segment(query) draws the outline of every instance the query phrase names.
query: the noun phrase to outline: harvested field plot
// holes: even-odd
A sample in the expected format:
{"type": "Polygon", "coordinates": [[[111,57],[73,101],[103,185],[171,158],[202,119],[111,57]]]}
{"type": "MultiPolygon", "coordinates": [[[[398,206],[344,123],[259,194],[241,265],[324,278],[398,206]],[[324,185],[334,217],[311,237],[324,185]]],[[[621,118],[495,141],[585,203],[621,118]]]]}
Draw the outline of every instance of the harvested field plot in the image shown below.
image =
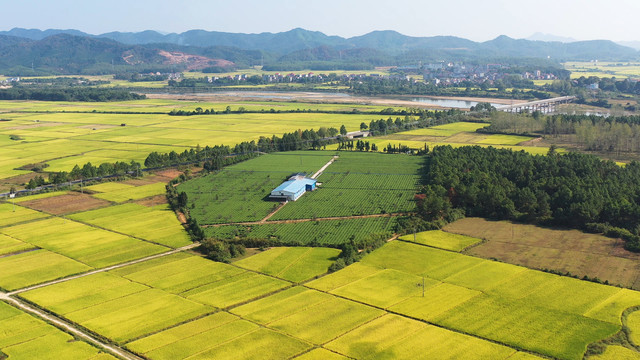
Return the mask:
{"type": "Polygon", "coordinates": [[[0,287],[9,290],[13,290],[78,273],[87,271],[92,269],[91,267],[58,254],[44,250],[37,250],[6,257],[0,259],[0,287]]]}
{"type": "Polygon", "coordinates": [[[57,253],[64,255],[93,267],[103,267],[159,253],[168,250],[164,247],[138,240],[119,234],[93,227],[73,221],[60,218],[50,218],[38,222],[19,225],[0,229],[1,232],[14,238],[57,253]]]}
{"type": "Polygon", "coordinates": [[[487,258],[493,258],[535,269],[553,269],[564,273],[569,272],[580,277],[585,275],[636,289],[640,289],[639,277],[640,273],[640,255],[624,250],[622,241],[595,234],[584,233],[577,230],[557,230],[530,225],[516,224],[504,221],[490,221],[478,218],[466,218],[447,225],[445,231],[489,240],[466,251],[471,255],[487,258]]]}
{"type": "Polygon", "coordinates": [[[49,215],[29,209],[23,207],[18,205],[14,205],[9,203],[0,203],[0,227],[11,225],[18,223],[44,218],[49,215]]]}
{"type": "Polygon", "coordinates": [[[437,230],[427,231],[415,234],[415,239],[413,234],[403,236],[398,239],[402,240],[430,246],[443,249],[445,250],[460,251],[483,240],[475,238],[467,236],[449,233],[437,230]]]}
{"type": "Polygon", "coordinates": [[[113,275],[101,273],[22,293],[22,296],[69,319],[118,342],[123,342],[167,327],[213,311],[210,307],[196,303],[158,289],[151,289],[147,287],[113,275]]]}
{"type": "Polygon", "coordinates": [[[159,360],[182,359],[206,359],[214,358],[219,359],[286,358],[304,351],[310,347],[306,343],[273,331],[265,329],[227,313],[221,312],[176,327],[127,344],[127,347],[150,358],[159,360]]]}
{"type": "Polygon", "coordinates": [[[60,359],[115,360],[116,358],[84,342],[76,340],[70,335],[42,321],[4,303],[0,301],[0,354],[5,354],[11,359],[36,359],[55,360],[60,359]]]}
{"type": "Polygon", "coordinates": [[[192,243],[187,233],[180,224],[174,212],[169,209],[168,205],[160,205],[152,207],[147,207],[143,205],[128,203],[81,213],[77,213],[70,216],[73,219],[102,227],[111,230],[140,238],[156,243],[168,246],[175,248],[191,244],[192,243]]]}
{"type": "Polygon", "coordinates": [[[77,212],[90,210],[103,207],[110,205],[111,204],[107,201],[95,198],[87,194],[83,194],[76,192],[69,192],[71,193],[51,197],[25,201],[21,202],[21,205],[41,211],[57,215],[67,214],[77,212]]]}
{"type": "Polygon", "coordinates": [[[233,263],[241,267],[295,282],[301,282],[322,274],[326,273],[341,251],[337,249],[296,247],[292,248],[274,248],[233,263]]]}

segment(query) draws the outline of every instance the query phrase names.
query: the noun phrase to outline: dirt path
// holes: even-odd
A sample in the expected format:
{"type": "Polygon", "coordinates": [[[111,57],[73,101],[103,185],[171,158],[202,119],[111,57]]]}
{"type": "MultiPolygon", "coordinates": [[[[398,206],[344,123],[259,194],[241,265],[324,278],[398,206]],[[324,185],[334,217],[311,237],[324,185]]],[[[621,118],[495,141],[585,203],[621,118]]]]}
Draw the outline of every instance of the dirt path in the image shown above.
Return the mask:
{"type": "Polygon", "coordinates": [[[258,225],[267,223],[268,224],[280,224],[299,223],[313,221],[341,220],[354,219],[372,218],[383,217],[393,217],[407,215],[404,213],[391,213],[389,214],[381,214],[359,215],[340,217],[329,217],[317,218],[297,219],[281,220],[267,221],[263,221],[264,219],[259,221],[251,222],[243,222],[231,223],[215,224],[203,225],[200,227],[217,227],[229,225],[258,225]]]}
{"type": "Polygon", "coordinates": [[[315,180],[318,176],[322,174],[324,170],[334,162],[339,156],[336,155],[320,169],[314,174],[310,177],[315,180]]]}
{"type": "Polygon", "coordinates": [[[283,202],[275,209],[264,218],[258,222],[261,223],[266,223],[268,219],[269,219],[277,213],[281,208],[285,206],[287,202],[283,202]]]}

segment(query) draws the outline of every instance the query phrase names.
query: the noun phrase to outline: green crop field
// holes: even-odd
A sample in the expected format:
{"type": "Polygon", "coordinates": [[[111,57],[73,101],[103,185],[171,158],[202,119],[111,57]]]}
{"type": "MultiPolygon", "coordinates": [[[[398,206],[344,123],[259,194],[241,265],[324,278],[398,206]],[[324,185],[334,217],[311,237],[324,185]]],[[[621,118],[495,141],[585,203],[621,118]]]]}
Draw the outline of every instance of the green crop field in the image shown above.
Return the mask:
{"type": "Polygon", "coordinates": [[[179,295],[187,299],[222,308],[244,302],[290,285],[290,283],[257,273],[244,270],[234,266],[210,261],[199,257],[180,255],[173,255],[150,261],[114,270],[113,273],[134,281],[165,291],[179,295]]]}
{"type": "Polygon", "coordinates": [[[299,247],[289,248],[283,247],[281,248],[274,248],[241,260],[234,263],[236,265],[247,269],[256,271],[294,282],[300,282],[326,273],[331,265],[340,253],[341,250],[325,248],[313,248],[299,247]]]}
{"type": "MultiPolygon", "coordinates": [[[[152,196],[164,194],[166,190],[166,184],[162,183],[155,183],[139,186],[129,186],[125,188],[111,190],[93,195],[94,197],[118,203],[133,200],[137,200],[152,196]]],[[[122,186],[126,184],[118,184],[122,186]]]]}
{"type": "Polygon", "coordinates": [[[358,359],[412,359],[421,358],[428,354],[428,358],[441,359],[511,359],[516,350],[469,336],[443,329],[413,320],[394,315],[386,315],[370,322],[350,332],[327,344],[327,348],[358,359]]]}
{"type": "Polygon", "coordinates": [[[214,311],[212,308],[157,289],[151,288],[113,275],[101,273],[26,292],[20,295],[39,305],[50,309],[70,320],[119,342],[123,342],[214,311]]]}
{"type": "Polygon", "coordinates": [[[84,342],[76,340],[70,335],[42,321],[4,303],[0,301],[0,357],[4,354],[10,359],[41,359],[45,360],[66,359],[107,360],[117,359],[84,342]]]}
{"type": "Polygon", "coordinates": [[[344,243],[352,238],[357,242],[367,239],[372,234],[383,234],[390,238],[395,222],[393,217],[376,217],[374,218],[349,219],[314,221],[309,221],[298,223],[283,223],[271,224],[267,223],[258,225],[244,226],[235,225],[205,228],[205,233],[208,237],[223,238],[229,239],[238,236],[267,239],[286,245],[296,244],[305,245],[314,243],[323,246],[336,246],[344,243]]]}
{"type": "Polygon", "coordinates": [[[179,359],[208,359],[269,358],[273,359],[289,357],[304,351],[311,346],[301,341],[268,329],[261,328],[257,325],[227,313],[221,312],[193,321],[129,343],[127,347],[138,353],[152,359],[162,360],[179,359]]]}
{"type": "MultiPolygon", "coordinates": [[[[422,149],[426,146],[430,147],[448,145],[455,147],[474,145],[486,147],[491,146],[498,148],[504,148],[511,149],[515,151],[523,150],[532,154],[546,154],[548,150],[548,146],[524,146],[519,144],[528,142],[534,139],[533,137],[512,135],[476,133],[476,130],[489,125],[486,123],[458,122],[442,125],[400,132],[386,136],[380,136],[364,139],[377,146],[379,151],[383,151],[389,145],[397,147],[406,146],[412,149],[417,150],[422,149]]],[[[338,145],[330,145],[328,149],[336,149],[338,145]]],[[[566,151],[563,149],[557,149],[561,152],[566,151]]]]}
{"type": "MultiPolygon", "coordinates": [[[[151,151],[163,152],[180,151],[200,145],[229,145],[301,129],[346,126],[349,131],[357,130],[360,123],[377,119],[378,115],[356,114],[292,113],[280,113],[274,112],[188,116],[171,116],[166,113],[175,108],[190,110],[209,105],[222,111],[227,105],[192,102],[146,100],[120,103],[42,103],[6,102],[8,112],[3,113],[4,120],[0,126],[0,146],[3,150],[0,156],[0,178],[6,178],[31,172],[19,168],[27,164],[48,163],[47,171],[69,171],[76,165],[91,162],[95,165],[105,162],[126,161],[134,160],[142,162],[151,151]],[[135,112],[131,114],[95,113],[91,110],[135,112]],[[143,111],[164,112],[163,114],[144,114],[143,111]],[[10,135],[18,136],[21,140],[9,140],[10,135]],[[73,113],[80,110],[85,113],[73,113]]],[[[238,104],[243,107],[249,106],[254,110],[276,108],[286,110],[300,108],[353,109],[353,105],[327,107],[321,104],[272,104],[265,102],[238,104]]]]}
{"type": "Polygon", "coordinates": [[[0,234],[0,256],[7,254],[15,253],[35,248],[33,245],[18,240],[2,234],[0,234]]]}
{"type": "Polygon", "coordinates": [[[322,344],[354,328],[383,314],[380,310],[312,290],[297,288],[292,288],[274,295],[231,310],[233,312],[245,318],[253,320],[301,339],[317,344],[322,344]]]}
{"type": "Polygon", "coordinates": [[[580,359],[589,343],[608,337],[619,330],[622,311],[630,306],[640,304],[639,294],[626,290],[535,271],[512,265],[478,259],[455,253],[403,242],[394,242],[377,250],[363,259],[361,263],[309,283],[309,286],[368,304],[385,307],[402,314],[426,320],[446,328],[478,336],[561,359],[580,359]],[[422,298],[423,283],[425,294],[422,298]]]}
{"type": "Polygon", "coordinates": [[[8,203],[0,203],[0,227],[11,225],[36,219],[46,218],[49,215],[42,213],[19,206],[8,203]]]}
{"type": "Polygon", "coordinates": [[[70,218],[83,222],[99,226],[106,229],[112,230],[147,240],[156,243],[176,248],[177,247],[188,245],[191,241],[186,231],[182,228],[173,211],[169,209],[168,205],[159,205],[152,207],[148,207],[141,205],[132,203],[128,203],[71,215],[70,218]]]}
{"type": "Polygon", "coordinates": [[[24,287],[91,270],[89,266],[55,253],[44,250],[37,250],[0,258],[0,288],[11,290],[19,289],[24,287]]]}
{"type": "Polygon", "coordinates": [[[483,240],[475,238],[467,236],[443,232],[438,230],[428,231],[416,233],[415,236],[413,234],[400,237],[399,239],[402,240],[430,246],[447,250],[458,251],[458,252],[483,240]]]}
{"type": "Polygon", "coordinates": [[[55,217],[34,222],[0,229],[1,233],[31,244],[35,246],[55,252],[94,267],[103,267],[139,258],[166,251],[165,247],[134,239],[130,237],[90,226],[70,220],[55,217]]]}
{"type": "Polygon", "coordinates": [[[227,168],[221,171],[183,183],[178,187],[178,191],[187,192],[189,201],[192,205],[191,214],[200,224],[210,224],[261,220],[277,207],[278,203],[267,198],[271,191],[293,174],[301,172],[311,175],[318,170],[330,160],[331,156],[325,152],[290,152],[265,155],[227,168]]]}
{"type": "Polygon", "coordinates": [[[628,315],[626,320],[626,324],[630,331],[630,339],[632,343],[636,345],[640,344],[640,312],[635,311],[628,315]]]}

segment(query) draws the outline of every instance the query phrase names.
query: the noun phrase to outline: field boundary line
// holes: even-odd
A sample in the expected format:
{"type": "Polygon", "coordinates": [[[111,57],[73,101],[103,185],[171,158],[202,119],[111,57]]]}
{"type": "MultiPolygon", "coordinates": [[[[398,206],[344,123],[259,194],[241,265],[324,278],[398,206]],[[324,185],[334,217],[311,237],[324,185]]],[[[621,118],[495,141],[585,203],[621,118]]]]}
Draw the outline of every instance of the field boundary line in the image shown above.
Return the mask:
{"type": "Polygon", "coordinates": [[[61,330],[79,338],[111,353],[121,358],[129,360],[142,360],[144,359],[115,345],[105,343],[91,335],[76,327],[72,324],[56,316],[27,304],[4,293],[0,293],[0,299],[5,301],[25,312],[44,320],[61,330]]]}
{"type": "Polygon", "coordinates": [[[389,314],[392,314],[410,319],[452,332],[468,336],[499,345],[518,351],[525,352],[539,356],[546,359],[549,356],[541,353],[531,352],[530,350],[522,349],[506,343],[491,339],[479,336],[480,335],[473,334],[447,327],[422,319],[404,314],[375,305],[366,303],[362,301],[348,298],[343,296],[326,291],[312,288],[306,285],[300,285],[307,288],[325,293],[329,295],[370,307],[381,310],[389,314]]]}
{"type": "Polygon", "coordinates": [[[23,288],[14,290],[5,294],[11,296],[32,290],[80,278],[108,271],[143,262],[170,255],[195,248],[195,247],[199,246],[199,243],[194,243],[192,244],[175,249],[169,251],[122,263],[103,268],[93,270],[88,272],[59,279],[23,288]]]}
{"type": "Polygon", "coordinates": [[[244,222],[224,223],[218,224],[206,224],[200,226],[202,227],[217,227],[235,225],[248,225],[275,224],[300,223],[304,222],[317,221],[349,220],[352,219],[375,218],[382,217],[397,217],[407,215],[407,213],[388,213],[386,214],[379,214],[357,215],[337,217],[306,218],[302,219],[273,220],[264,222],[260,221],[244,222]]]}

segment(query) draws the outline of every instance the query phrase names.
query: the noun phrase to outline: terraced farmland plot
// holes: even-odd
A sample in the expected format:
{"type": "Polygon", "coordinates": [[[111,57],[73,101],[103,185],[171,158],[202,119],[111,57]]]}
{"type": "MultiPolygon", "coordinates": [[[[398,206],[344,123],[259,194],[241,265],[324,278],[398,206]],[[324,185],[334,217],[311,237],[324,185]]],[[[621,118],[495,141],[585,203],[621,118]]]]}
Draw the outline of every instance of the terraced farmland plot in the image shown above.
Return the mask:
{"type": "Polygon", "coordinates": [[[234,265],[295,282],[299,282],[304,281],[316,276],[326,273],[341,251],[337,249],[296,247],[290,248],[283,247],[281,248],[273,248],[266,251],[241,260],[234,263],[234,265]]]}
{"type": "Polygon", "coordinates": [[[274,331],[265,329],[228,313],[220,312],[152,335],[127,344],[127,347],[138,353],[155,360],[186,359],[200,359],[211,358],[220,359],[287,358],[304,351],[311,346],[301,341],[274,331]]]}
{"type": "Polygon", "coordinates": [[[271,328],[279,330],[298,338],[317,344],[321,344],[335,338],[356,327],[384,314],[382,310],[377,309],[308,289],[293,288],[269,297],[236,308],[231,311],[245,318],[254,320],[271,328]]]}
{"type": "Polygon", "coordinates": [[[474,238],[467,236],[448,233],[438,230],[431,231],[428,231],[416,233],[415,236],[413,234],[405,235],[398,239],[402,240],[430,246],[446,250],[461,251],[466,248],[482,241],[481,239],[474,238]]]}
{"type": "Polygon", "coordinates": [[[358,242],[367,238],[372,234],[384,234],[390,238],[395,221],[392,217],[376,217],[374,218],[349,219],[314,221],[309,221],[298,223],[263,224],[249,226],[226,226],[205,228],[205,234],[210,237],[232,238],[239,234],[246,236],[274,240],[284,245],[297,244],[303,245],[315,243],[324,246],[334,246],[342,244],[348,241],[353,237],[354,241],[358,242]]]}
{"type": "Polygon", "coordinates": [[[442,359],[509,359],[515,354],[516,350],[473,337],[433,326],[398,316],[388,314],[353,330],[326,345],[327,348],[357,359],[415,359],[419,358],[442,359]]]}
{"type": "Polygon", "coordinates": [[[5,354],[11,359],[34,359],[55,360],[60,359],[115,360],[116,358],[84,342],[75,339],[70,335],[50,325],[7,304],[0,302],[0,354],[5,354]]]}
{"type": "Polygon", "coordinates": [[[169,249],[165,247],[138,240],[119,234],[93,227],[73,221],[59,218],[42,219],[36,223],[29,223],[0,229],[0,232],[20,240],[51,251],[64,255],[93,267],[103,267],[159,253],[169,249]]]}
{"type": "Polygon", "coordinates": [[[148,207],[133,203],[128,203],[71,215],[70,218],[143,239],[160,244],[175,248],[187,245],[192,243],[187,233],[181,225],[176,217],[175,213],[169,209],[168,205],[160,205],[152,207],[148,207]]]}
{"type": "Polygon", "coordinates": [[[213,311],[211,307],[203,305],[157,289],[153,289],[110,274],[99,273],[89,276],[22,293],[21,296],[43,307],[51,309],[68,319],[119,343],[127,341],[213,311]]]}
{"type": "Polygon", "coordinates": [[[24,222],[47,217],[49,215],[29,209],[28,209],[18,205],[14,205],[9,203],[0,203],[0,227],[11,225],[22,222],[24,222]]]}
{"type": "Polygon", "coordinates": [[[63,256],[46,250],[40,250],[32,251],[0,258],[0,288],[11,290],[19,289],[28,286],[91,270],[92,268],[86,265],[63,256]]]}

